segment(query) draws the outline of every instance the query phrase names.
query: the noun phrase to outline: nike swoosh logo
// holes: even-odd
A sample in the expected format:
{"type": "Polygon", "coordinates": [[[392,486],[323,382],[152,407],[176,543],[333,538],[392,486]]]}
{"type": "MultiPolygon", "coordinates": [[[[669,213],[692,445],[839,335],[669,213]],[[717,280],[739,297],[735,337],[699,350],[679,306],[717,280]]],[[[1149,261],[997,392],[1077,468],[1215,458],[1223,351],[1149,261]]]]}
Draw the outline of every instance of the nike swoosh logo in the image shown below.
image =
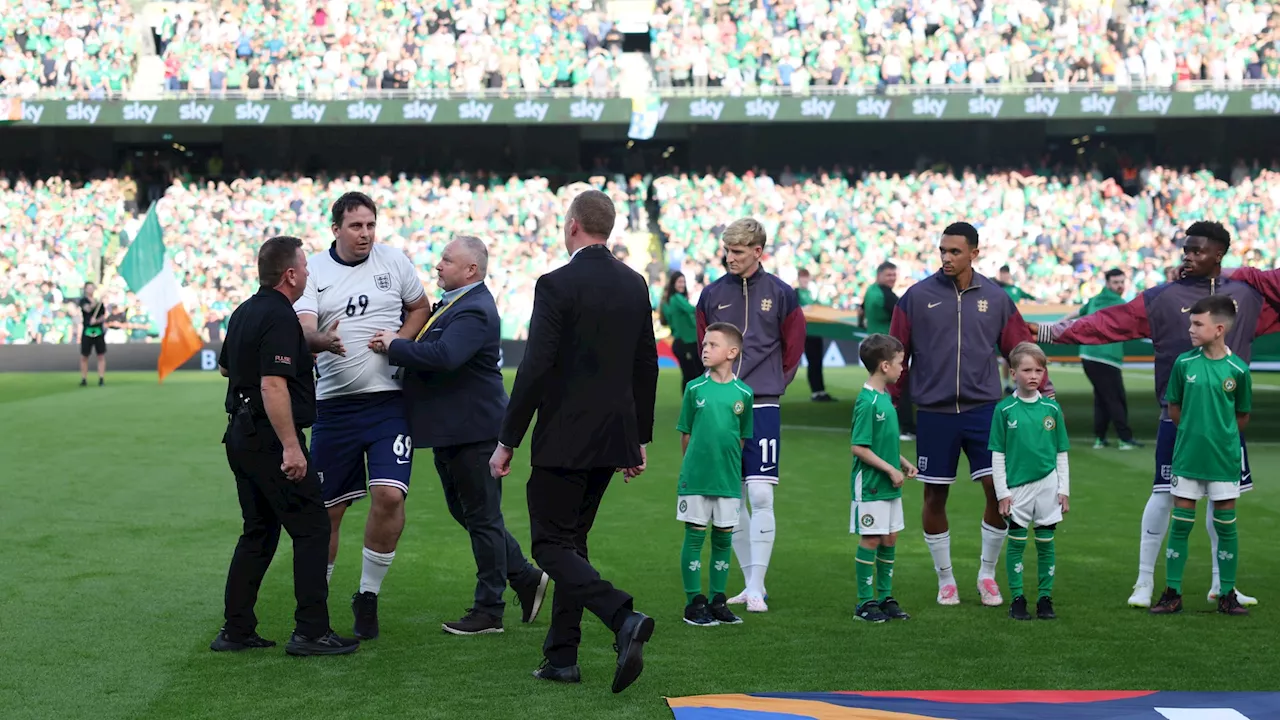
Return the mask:
{"type": "Polygon", "coordinates": [[[398,465],[401,465],[408,464],[412,461],[408,460],[402,460],[398,458],[397,457],[396,461],[398,465]]]}
{"type": "Polygon", "coordinates": [[[928,304],[927,308],[931,309],[943,303],[939,302],[935,302],[937,303],[932,303],[928,304]]]}
{"type": "Polygon", "coordinates": [[[776,465],[771,465],[767,466],[761,466],[760,470],[763,471],[761,472],[771,470],[776,468],[776,465]]]}
{"type": "Polygon", "coordinates": [[[1181,310],[1182,313],[1188,313],[1191,308],[1189,307],[1182,307],[1181,310]]]}
{"type": "Polygon", "coordinates": [[[331,288],[333,286],[331,285],[323,288],[318,287],[317,289],[317,293],[322,293],[331,288]]]}
{"type": "Polygon", "coordinates": [[[722,310],[728,308],[732,306],[731,302],[730,304],[722,305],[718,305],[718,309],[722,310]]]}

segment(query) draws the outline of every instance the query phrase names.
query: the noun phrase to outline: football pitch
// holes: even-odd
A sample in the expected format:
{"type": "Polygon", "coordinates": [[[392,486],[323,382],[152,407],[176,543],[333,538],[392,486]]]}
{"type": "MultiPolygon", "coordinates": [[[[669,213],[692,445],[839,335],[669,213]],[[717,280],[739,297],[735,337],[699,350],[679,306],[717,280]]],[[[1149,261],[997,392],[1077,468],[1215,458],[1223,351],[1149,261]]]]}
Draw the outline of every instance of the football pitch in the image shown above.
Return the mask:
{"type": "MultiPolygon", "coordinates": [[[[78,376],[62,373],[0,375],[0,412],[4,413],[1,540],[5,558],[0,586],[0,716],[7,718],[484,718],[671,718],[662,697],[716,693],[851,690],[1002,689],[1272,690],[1280,673],[1276,618],[1280,600],[1280,554],[1274,550],[1280,524],[1280,375],[1255,374],[1255,412],[1248,432],[1256,489],[1240,500],[1240,587],[1261,602],[1244,619],[1219,616],[1205,598],[1211,575],[1203,503],[1191,539],[1182,616],[1154,617],[1124,605],[1136,574],[1139,520],[1151,487],[1156,413],[1150,371],[1126,372],[1133,426],[1146,448],[1128,452],[1091,449],[1092,394],[1079,369],[1052,367],[1072,442],[1072,510],[1057,532],[1056,621],[1010,621],[1003,558],[998,574],[1006,606],[982,608],[976,589],[982,498],[980,487],[963,480],[950,493],[951,534],[962,605],[936,606],[936,578],[920,530],[921,490],[910,480],[904,499],[907,526],[898,543],[894,593],[913,618],[882,626],[854,622],[854,537],[849,535],[851,403],[865,375],[853,368],[827,370],[828,388],[840,403],[811,404],[802,370],[784,403],[777,541],[767,578],[770,612],[743,615],[743,625],[697,628],[685,625],[679,563],[683,529],[675,518],[675,485],[679,464],[679,373],[664,369],[648,472],[628,485],[615,476],[592,535],[591,558],[603,575],[636,596],[636,607],[658,621],[641,680],[620,696],[609,693],[616,658],[608,631],[588,613],[581,652],[582,685],[566,686],[534,680],[550,604],[531,627],[519,624],[519,609],[509,603],[505,633],[470,638],[444,634],[439,623],[459,618],[471,602],[475,570],[466,533],[448,515],[429,451],[419,451],[407,506],[408,522],[380,600],[381,637],[346,657],[290,658],[282,651],[292,626],[291,548],[285,535],[258,603],[259,632],[281,646],[237,654],[214,654],[207,647],[221,623],[224,578],[240,525],[234,486],[221,445],[225,380],[213,374],[179,373],[160,386],[153,373],[109,373],[106,387],[77,388],[78,376]]],[[[329,602],[334,629],[351,634],[350,597],[358,587],[366,499],[348,512],[329,602]]],[[[527,455],[520,451],[505,485],[507,525],[528,554],[527,455]]],[[[735,557],[728,593],[742,589],[735,557]]],[[[1034,593],[1035,571],[1028,566],[1027,587],[1034,593]]]]}

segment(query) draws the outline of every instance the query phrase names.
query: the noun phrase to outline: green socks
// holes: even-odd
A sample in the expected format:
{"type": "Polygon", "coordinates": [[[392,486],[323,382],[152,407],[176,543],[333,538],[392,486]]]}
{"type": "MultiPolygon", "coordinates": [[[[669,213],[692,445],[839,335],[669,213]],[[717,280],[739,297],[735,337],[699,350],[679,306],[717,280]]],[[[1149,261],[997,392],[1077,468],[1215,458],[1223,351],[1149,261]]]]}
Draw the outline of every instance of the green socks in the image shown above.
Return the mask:
{"type": "Polygon", "coordinates": [[[711,558],[712,566],[710,574],[710,588],[712,599],[718,594],[725,593],[731,564],[732,546],[732,533],[719,530],[712,530],[712,544],[711,558]]]}
{"type": "MultiPolygon", "coordinates": [[[[1169,540],[1166,552],[1166,585],[1181,595],[1183,573],[1187,557],[1189,537],[1195,521],[1196,509],[1175,507],[1172,512],[1169,540]]],[[[1231,547],[1236,547],[1236,539],[1233,525],[1231,547]]],[[[1233,561],[1231,571],[1232,584],[1234,582],[1235,566],[1233,561]]],[[[1220,548],[1224,548],[1223,538],[1220,533],[1219,538],[1220,548]]],[[[1225,571],[1225,566],[1220,562],[1220,570],[1225,571]]],[[[1222,583],[1227,583],[1224,575],[1222,583]]],[[[1221,533],[1221,526],[1217,527],[1221,533]]]]}
{"type": "Polygon", "coordinates": [[[1223,510],[1213,510],[1213,523],[1218,535],[1218,562],[1220,577],[1220,592],[1223,597],[1233,590],[1237,571],[1238,539],[1235,509],[1223,510]]]}
{"type": "Polygon", "coordinates": [[[856,553],[856,573],[858,602],[859,606],[874,599],[874,589],[873,585],[876,568],[876,550],[858,545],[856,553]]]}
{"type": "Polygon", "coordinates": [[[1038,528],[1034,530],[1036,543],[1038,566],[1039,591],[1038,596],[1042,598],[1051,596],[1055,572],[1054,528],[1038,528]]]}
{"type": "Polygon", "coordinates": [[[706,535],[706,528],[695,528],[686,524],[686,530],[684,543],[681,555],[681,567],[684,589],[687,596],[687,603],[691,603],[696,596],[701,594],[701,554],[706,535]]]}
{"type": "Polygon", "coordinates": [[[881,601],[892,596],[892,583],[894,562],[896,546],[888,546],[880,545],[876,552],[876,597],[881,601]]]}
{"type": "Polygon", "coordinates": [[[1010,525],[1007,536],[1006,567],[1011,597],[1017,597],[1023,594],[1023,559],[1028,536],[1026,529],[1010,525]]]}

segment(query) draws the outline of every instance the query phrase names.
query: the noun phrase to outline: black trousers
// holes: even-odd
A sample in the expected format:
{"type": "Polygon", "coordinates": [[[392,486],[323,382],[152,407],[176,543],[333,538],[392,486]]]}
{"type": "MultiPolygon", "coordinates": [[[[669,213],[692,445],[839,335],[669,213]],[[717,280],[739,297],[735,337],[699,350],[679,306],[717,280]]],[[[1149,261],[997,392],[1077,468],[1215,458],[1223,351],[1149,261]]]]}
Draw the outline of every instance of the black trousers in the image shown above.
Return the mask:
{"type": "Polygon", "coordinates": [[[690,343],[673,339],[672,347],[673,353],[676,357],[682,373],[682,381],[680,387],[681,398],[686,385],[692,380],[703,374],[705,370],[701,360],[701,355],[697,343],[690,343]]]}
{"type": "Polygon", "coordinates": [[[823,362],[825,346],[824,338],[817,336],[805,336],[804,354],[807,361],[807,377],[812,393],[825,392],[825,385],[823,375],[823,362]]]}
{"type": "Polygon", "coordinates": [[[581,622],[584,608],[589,610],[616,634],[632,611],[633,597],[603,579],[588,560],[588,537],[601,501],[616,469],[568,470],[533,467],[527,490],[534,560],[555,583],[551,623],[543,648],[545,659],[558,668],[576,664],[581,635],[581,622]]]}
{"type": "Polygon", "coordinates": [[[435,466],[440,477],[448,509],[452,516],[469,534],[477,569],[474,608],[501,619],[505,606],[503,595],[508,583],[515,587],[537,581],[541,576],[525,557],[518,543],[506,529],[501,507],[502,480],[491,476],[488,463],[496,445],[496,439],[477,443],[434,448],[435,466]]]}
{"type": "Polygon", "coordinates": [[[1127,399],[1121,369],[1107,364],[1082,358],[1082,365],[1086,375],[1094,389],[1094,433],[1096,438],[1105,439],[1109,425],[1113,425],[1120,440],[1127,442],[1134,439],[1127,421],[1127,399]]]}
{"type": "MultiPolygon", "coordinates": [[[[255,632],[258,623],[254,610],[260,586],[276,551],[282,527],[292,537],[294,554],[293,571],[296,603],[295,632],[307,637],[320,637],[331,630],[327,605],[328,588],[326,577],[330,522],[321,498],[321,487],[303,437],[298,433],[308,465],[307,475],[299,482],[290,481],[281,470],[282,450],[260,449],[264,443],[246,443],[233,435],[228,437],[226,451],[229,465],[235,476],[243,520],[243,530],[235,549],[228,574],[225,592],[225,631],[232,638],[245,637],[255,632]]],[[[278,445],[273,433],[269,442],[278,445]]]]}
{"type": "Polygon", "coordinates": [[[898,413],[899,419],[900,433],[905,433],[916,434],[915,410],[914,406],[909,396],[905,392],[899,400],[898,413]]]}

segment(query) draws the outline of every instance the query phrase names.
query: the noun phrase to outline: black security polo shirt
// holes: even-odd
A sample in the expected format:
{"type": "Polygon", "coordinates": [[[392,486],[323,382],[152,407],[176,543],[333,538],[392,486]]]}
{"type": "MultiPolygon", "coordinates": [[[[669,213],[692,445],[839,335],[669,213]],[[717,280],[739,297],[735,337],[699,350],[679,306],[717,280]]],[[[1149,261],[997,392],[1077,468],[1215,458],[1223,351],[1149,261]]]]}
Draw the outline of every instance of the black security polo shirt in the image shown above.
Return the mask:
{"type": "Polygon", "coordinates": [[[265,376],[285,377],[290,398],[294,424],[299,429],[309,427],[314,423],[316,411],[315,386],[313,359],[306,342],[304,332],[288,298],[278,290],[264,287],[237,308],[230,317],[218,364],[228,370],[227,413],[235,413],[241,395],[248,398],[255,411],[265,417],[261,394],[261,379],[265,376]]]}

